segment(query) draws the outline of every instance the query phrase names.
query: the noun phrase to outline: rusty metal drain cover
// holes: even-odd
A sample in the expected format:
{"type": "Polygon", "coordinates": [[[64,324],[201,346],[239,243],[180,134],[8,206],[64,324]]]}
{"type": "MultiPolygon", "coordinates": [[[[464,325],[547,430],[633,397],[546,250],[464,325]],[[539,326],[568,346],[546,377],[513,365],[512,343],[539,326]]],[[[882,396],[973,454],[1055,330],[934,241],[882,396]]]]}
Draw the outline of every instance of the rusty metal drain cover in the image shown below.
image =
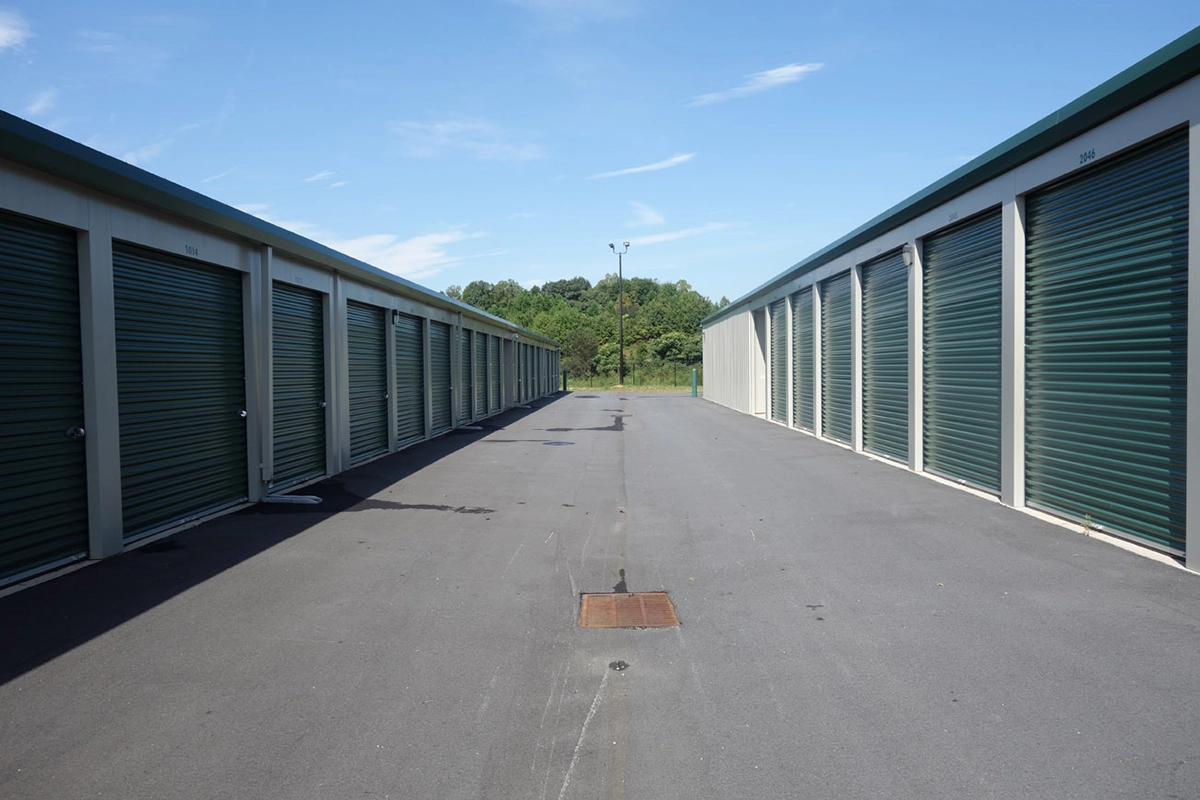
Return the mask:
{"type": "Polygon", "coordinates": [[[632,593],[598,593],[581,595],[580,626],[586,628],[622,628],[671,627],[680,625],[673,606],[665,592],[636,592],[632,593]]]}

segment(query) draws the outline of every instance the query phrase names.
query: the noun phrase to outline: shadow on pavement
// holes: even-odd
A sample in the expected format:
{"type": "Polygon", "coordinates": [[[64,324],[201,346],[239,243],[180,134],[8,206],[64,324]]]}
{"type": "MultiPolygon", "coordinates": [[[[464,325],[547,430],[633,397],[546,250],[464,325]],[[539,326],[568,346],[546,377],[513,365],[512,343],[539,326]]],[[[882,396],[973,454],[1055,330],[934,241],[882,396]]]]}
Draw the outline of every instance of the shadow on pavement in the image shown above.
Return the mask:
{"type": "Polygon", "coordinates": [[[488,513],[488,509],[396,503],[371,499],[372,495],[496,431],[568,395],[561,392],[475,423],[478,431],[456,429],[436,439],[427,441],[295,491],[323,498],[321,504],[257,504],[14,593],[0,599],[0,686],[133,618],[179,594],[338,513],[374,508],[436,510],[468,514],[488,513]],[[355,493],[345,487],[352,480],[355,493]]]}

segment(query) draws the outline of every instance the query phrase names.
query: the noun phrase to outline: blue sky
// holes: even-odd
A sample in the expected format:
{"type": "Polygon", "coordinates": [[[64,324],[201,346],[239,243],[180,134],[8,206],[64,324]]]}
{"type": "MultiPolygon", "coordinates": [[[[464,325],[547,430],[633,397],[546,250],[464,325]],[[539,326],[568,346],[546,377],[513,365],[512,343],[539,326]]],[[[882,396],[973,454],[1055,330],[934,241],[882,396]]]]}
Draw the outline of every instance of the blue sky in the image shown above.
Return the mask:
{"type": "Polygon", "coordinates": [[[431,288],[513,278],[525,285],[580,275],[594,281],[617,269],[607,242],[630,240],[625,274],[687,282],[708,297],[734,299],[1200,24],[1200,7],[1191,2],[962,2],[622,0],[487,0],[435,2],[151,2],[44,0],[4,5],[0,0],[0,108],[431,288]]]}

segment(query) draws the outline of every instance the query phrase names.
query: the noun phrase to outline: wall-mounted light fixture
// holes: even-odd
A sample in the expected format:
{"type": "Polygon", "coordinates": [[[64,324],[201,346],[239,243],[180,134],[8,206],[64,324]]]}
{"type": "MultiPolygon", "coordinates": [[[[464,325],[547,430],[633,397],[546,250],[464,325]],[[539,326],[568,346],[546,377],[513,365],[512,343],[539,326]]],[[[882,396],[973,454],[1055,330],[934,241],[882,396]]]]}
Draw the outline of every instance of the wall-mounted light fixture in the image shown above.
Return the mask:
{"type": "Polygon", "coordinates": [[[398,323],[400,312],[396,309],[392,309],[392,322],[394,325],[398,323]]]}
{"type": "Polygon", "coordinates": [[[906,267],[911,267],[914,261],[914,253],[915,249],[911,243],[907,243],[903,245],[902,252],[902,256],[903,262],[906,267]]]}

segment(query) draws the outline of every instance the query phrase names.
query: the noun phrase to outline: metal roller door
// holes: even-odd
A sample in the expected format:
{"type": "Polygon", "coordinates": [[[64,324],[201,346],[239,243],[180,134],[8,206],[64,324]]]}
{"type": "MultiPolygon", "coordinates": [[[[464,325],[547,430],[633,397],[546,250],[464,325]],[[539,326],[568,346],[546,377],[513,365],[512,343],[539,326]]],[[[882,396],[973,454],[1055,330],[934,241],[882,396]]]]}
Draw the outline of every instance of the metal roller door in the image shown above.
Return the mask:
{"type": "Polygon", "coordinates": [[[452,399],[451,344],[451,327],[447,324],[430,320],[429,327],[430,365],[430,391],[432,411],[432,433],[438,434],[450,429],[453,424],[452,399]]]}
{"type": "Polygon", "coordinates": [[[823,282],[821,293],[821,320],[822,434],[826,437],[847,443],[851,442],[852,402],[851,278],[848,272],[823,282]]]}
{"type": "Polygon", "coordinates": [[[1000,492],[1001,386],[1002,219],[998,209],[927,238],[924,242],[923,331],[923,448],[925,469],[995,492],[1000,492]]]}
{"type": "Polygon", "coordinates": [[[425,382],[423,334],[423,324],[420,318],[398,313],[394,323],[395,350],[397,441],[399,446],[423,439],[425,435],[425,382]]]}
{"type": "Polygon", "coordinates": [[[350,455],[352,462],[385,452],[388,448],[388,388],[386,331],[385,312],[383,308],[347,301],[347,328],[349,348],[349,379],[350,455]]]}
{"type": "Polygon", "coordinates": [[[863,318],[863,448],[868,451],[906,461],[909,453],[908,434],[909,430],[908,271],[898,251],[864,264],[862,268],[863,318]]]}
{"type": "Polygon", "coordinates": [[[86,556],[88,546],[88,519],[82,386],[82,371],[76,233],[7,215],[0,215],[0,272],[4,274],[5,290],[0,295],[0,582],[86,556]]]}
{"type": "Polygon", "coordinates": [[[124,245],[113,245],[122,499],[125,538],[131,539],[189,520],[247,499],[247,463],[242,274],[124,245]]]}
{"type": "Polygon", "coordinates": [[[502,405],[502,378],[500,354],[501,342],[496,336],[488,336],[488,358],[491,367],[489,385],[490,400],[489,409],[492,413],[498,412],[502,405]]]}
{"type": "Polygon", "coordinates": [[[529,368],[529,346],[525,344],[520,344],[518,351],[519,366],[518,370],[519,374],[519,399],[521,403],[527,402],[529,397],[529,382],[528,378],[529,368]]]}
{"type": "Polygon", "coordinates": [[[474,365],[474,418],[486,416],[488,399],[487,395],[488,383],[487,343],[488,337],[485,333],[475,332],[474,365]]]}
{"type": "Polygon", "coordinates": [[[787,424],[787,341],[788,337],[786,300],[780,300],[770,304],[770,340],[771,344],[770,361],[770,383],[771,387],[770,404],[770,419],[787,424]]]}
{"type": "Polygon", "coordinates": [[[814,423],[814,383],[814,359],[813,340],[814,334],[812,292],[812,287],[808,287],[792,296],[793,342],[793,391],[794,399],[793,426],[812,431],[814,423]]]}
{"type": "Polygon", "coordinates": [[[460,329],[460,345],[459,378],[458,386],[460,422],[469,420],[473,417],[472,410],[472,398],[473,394],[472,375],[472,331],[460,329]]]}
{"type": "Polygon", "coordinates": [[[504,404],[508,407],[515,405],[516,391],[514,384],[516,379],[516,371],[515,367],[516,349],[512,341],[506,339],[502,340],[503,352],[502,366],[504,375],[503,380],[503,390],[504,404]]]}
{"type": "Polygon", "coordinates": [[[1186,131],[1027,197],[1026,308],[1026,502],[1181,552],[1185,548],[1187,271],[1189,157],[1186,131]]]}
{"type": "Polygon", "coordinates": [[[275,283],[272,292],[272,389],[273,487],[279,487],[326,474],[326,406],[323,295],[287,284],[275,283]]]}

